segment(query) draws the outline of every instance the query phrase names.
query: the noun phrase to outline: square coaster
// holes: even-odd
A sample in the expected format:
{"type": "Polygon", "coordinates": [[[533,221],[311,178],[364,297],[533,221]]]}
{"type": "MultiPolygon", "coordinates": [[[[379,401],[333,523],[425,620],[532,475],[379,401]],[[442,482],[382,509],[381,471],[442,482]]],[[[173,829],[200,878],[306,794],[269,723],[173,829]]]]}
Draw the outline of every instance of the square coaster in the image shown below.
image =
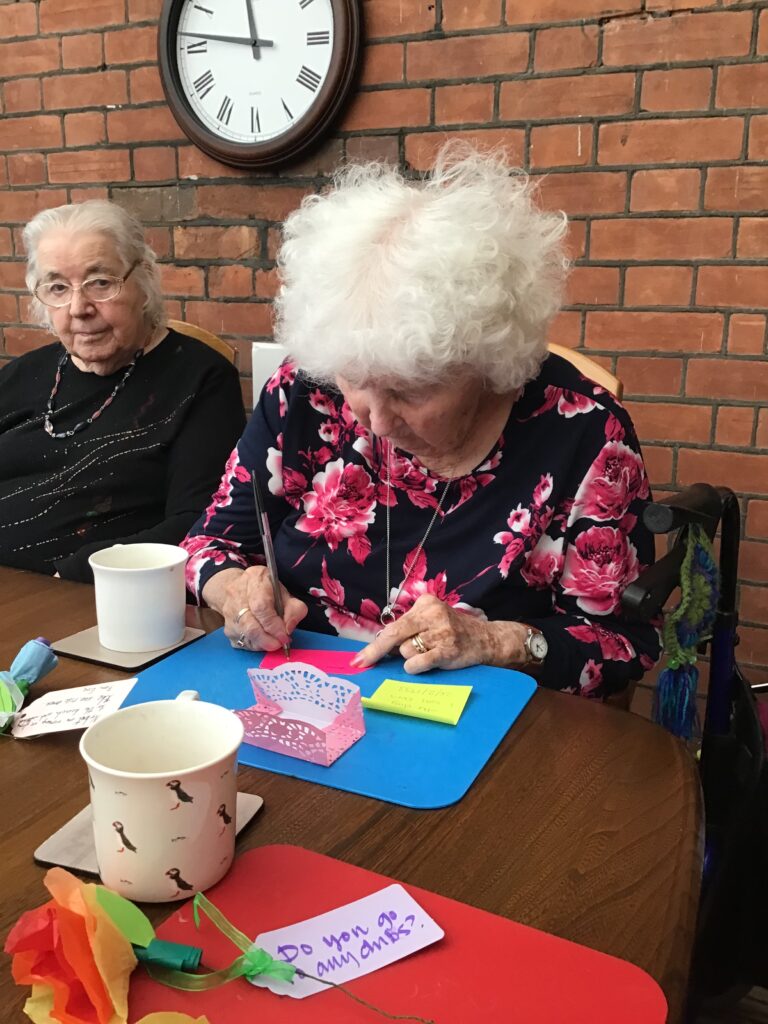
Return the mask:
{"type": "MultiPolygon", "coordinates": [[[[99,876],[93,837],[91,808],[89,804],[37,848],[33,855],[35,861],[48,866],[59,866],[67,869],[99,876]]],[[[239,834],[263,806],[263,798],[257,795],[237,792],[236,834],[239,834]]]]}
{"type": "Polygon", "coordinates": [[[119,652],[103,647],[99,642],[97,625],[89,628],[52,643],[52,649],[58,654],[78,659],[121,669],[133,670],[142,668],[159,660],[169,653],[190,643],[205,635],[205,630],[186,626],[183,636],[176,644],[156,650],[140,652],[119,652]]]}

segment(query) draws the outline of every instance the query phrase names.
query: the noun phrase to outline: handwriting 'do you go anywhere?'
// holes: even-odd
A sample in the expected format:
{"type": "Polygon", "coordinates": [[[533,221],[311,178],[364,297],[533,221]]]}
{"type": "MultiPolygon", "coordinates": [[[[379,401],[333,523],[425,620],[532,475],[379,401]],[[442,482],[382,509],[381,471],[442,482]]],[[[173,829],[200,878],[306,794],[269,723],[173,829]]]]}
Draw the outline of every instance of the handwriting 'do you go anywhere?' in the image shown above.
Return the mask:
{"type": "Polygon", "coordinates": [[[399,960],[443,938],[444,932],[400,885],[394,884],[375,893],[337,909],[299,923],[261,934],[255,938],[254,945],[265,949],[276,959],[294,964],[298,969],[292,984],[259,976],[249,980],[278,994],[303,998],[328,989],[326,982],[342,984],[399,960]],[[301,977],[301,970],[322,981],[301,977]]]}

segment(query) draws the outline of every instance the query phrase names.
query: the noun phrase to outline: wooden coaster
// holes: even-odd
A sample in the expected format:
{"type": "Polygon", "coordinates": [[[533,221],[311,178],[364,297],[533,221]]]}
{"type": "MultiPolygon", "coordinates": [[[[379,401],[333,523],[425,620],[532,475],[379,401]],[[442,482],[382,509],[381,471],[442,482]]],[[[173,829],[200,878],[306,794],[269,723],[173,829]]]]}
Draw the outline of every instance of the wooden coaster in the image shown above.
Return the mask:
{"type": "Polygon", "coordinates": [[[186,627],[182,638],[174,645],[156,650],[140,652],[119,652],[103,647],[99,642],[97,625],[89,628],[52,643],[52,648],[56,653],[77,659],[121,669],[134,670],[142,668],[159,660],[174,650],[181,648],[205,635],[205,630],[190,627],[186,627]]]}

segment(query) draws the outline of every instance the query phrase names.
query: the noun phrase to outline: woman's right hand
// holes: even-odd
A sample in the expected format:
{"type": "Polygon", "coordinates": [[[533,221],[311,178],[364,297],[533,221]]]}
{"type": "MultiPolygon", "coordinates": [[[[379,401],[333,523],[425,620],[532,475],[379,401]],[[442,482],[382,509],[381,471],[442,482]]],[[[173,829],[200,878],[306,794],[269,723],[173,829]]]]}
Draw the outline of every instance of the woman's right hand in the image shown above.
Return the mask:
{"type": "Polygon", "coordinates": [[[264,566],[252,566],[227,582],[219,609],[225,619],[224,633],[233,645],[242,640],[241,646],[251,650],[277,650],[288,644],[292,633],[308,612],[307,604],[292,596],[280,583],[284,614],[281,619],[275,608],[273,591],[269,570],[264,566]]]}

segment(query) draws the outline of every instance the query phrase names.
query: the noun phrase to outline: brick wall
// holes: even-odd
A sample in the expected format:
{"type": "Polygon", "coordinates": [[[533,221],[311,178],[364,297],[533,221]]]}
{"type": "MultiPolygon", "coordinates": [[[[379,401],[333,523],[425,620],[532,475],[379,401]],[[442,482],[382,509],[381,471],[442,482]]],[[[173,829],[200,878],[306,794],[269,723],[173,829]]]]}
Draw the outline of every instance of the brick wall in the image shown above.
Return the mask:
{"type": "Polygon", "coordinates": [[[165,109],[155,61],[158,0],[0,0],[0,315],[3,357],[15,356],[46,340],[28,321],[19,233],[24,222],[40,208],[94,196],[110,196],[139,214],[161,259],[170,315],[194,321],[227,337],[237,347],[246,389],[250,340],[269,337],[278,223],[342,158],[387,158],[422,170],[447,134],[506,145],[518,162],[540,178],[543,202],[569,212],[574,269],[566,308],[555,323],[552,340],[583,349],[622,376],[654,485],[661,492],[701,479],[732,485],[743,496],[744,532],[741,566],[742,660],[753,679],[768,679],[768,373],[765,306],[768,289],[768,10],[765,2],[714,0],[363,0],[367,42],[359,91],[334,135],[316,154],[277,175],[253,175],[219,165],[189,145],[165,109]]]}

